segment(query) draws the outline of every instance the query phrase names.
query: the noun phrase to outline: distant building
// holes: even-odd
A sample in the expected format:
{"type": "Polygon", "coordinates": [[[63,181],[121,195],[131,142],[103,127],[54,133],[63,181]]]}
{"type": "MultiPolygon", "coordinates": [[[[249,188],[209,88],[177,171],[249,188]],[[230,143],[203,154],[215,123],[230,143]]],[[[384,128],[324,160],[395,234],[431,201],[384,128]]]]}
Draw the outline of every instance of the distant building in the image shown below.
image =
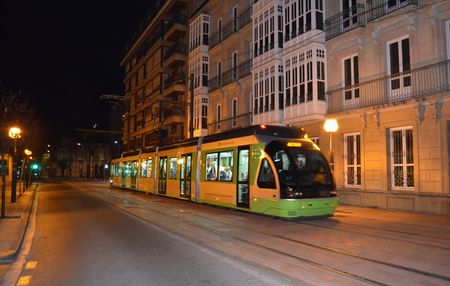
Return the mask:
{"type": "Polygon", "coordinates": [[[185,1],[163,1],[130,49],[121,64],[126,68],[125,91],[131,104],[125,114],[123,138],[128,150],[150,145],[173,142],[189,136],[190,75],[193,75],[193,120],[194,136],[202,136],[254,124],[292,125],[305,128],[310,138],[318,144],[327,156],[333,151],[334,173],[341,202],[356,205],[444,214],[450,214],[450,63],[450,1],[414,0],[291,0],[229,1],[207,0],[185,1]],[[327,118],[337,119],[339,130],[331,136],[322,127],[327,118]],[[174,79],[182,71],[184,76],[174,79]]]}
{"type": "MultiPolygon", "coordinates": [[[[83,179],[109,179],[109,167],[113,151],[110,143],[82,142],[67,138],[63,138],[58,146],[44,154],[48,157],[48,175],[54,177],[76,178],[83,179]]],[[[46,168],[47,164],[45,162],[43,168],[46,168]]]]}

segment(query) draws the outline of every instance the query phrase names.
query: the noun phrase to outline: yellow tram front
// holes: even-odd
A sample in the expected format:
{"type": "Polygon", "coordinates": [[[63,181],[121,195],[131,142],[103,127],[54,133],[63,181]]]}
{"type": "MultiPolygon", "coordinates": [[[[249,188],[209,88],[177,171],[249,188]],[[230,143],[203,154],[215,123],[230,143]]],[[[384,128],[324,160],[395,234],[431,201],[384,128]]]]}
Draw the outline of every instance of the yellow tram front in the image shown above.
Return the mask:
{"type": "Polygon", "coordinates": [[[256,183],[258,189],[260,194],[265,190],[269,191],[272,190],[272,198],[265,196],[260,196],[253,198],[251,205],[252,211],[275,216],[289,218],[315,216],[325,216],[332,215],[336,209],[337,203],[335,188],[335,184],[330,167],[327,161],[316,145],[311,141],[307,139],[302,139],[298,140],[274,140],[269,142],[264,148],[265,155],[261,160],[256,183]]]}

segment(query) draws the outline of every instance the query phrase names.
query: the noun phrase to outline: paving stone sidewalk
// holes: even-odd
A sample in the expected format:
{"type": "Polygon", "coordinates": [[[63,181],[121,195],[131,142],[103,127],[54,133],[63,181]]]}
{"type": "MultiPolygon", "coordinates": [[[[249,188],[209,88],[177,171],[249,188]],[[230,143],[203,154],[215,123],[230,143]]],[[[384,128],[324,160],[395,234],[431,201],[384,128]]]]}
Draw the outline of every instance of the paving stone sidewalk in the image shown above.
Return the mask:
{"type": "MultiPolygon", "coordinates": [[[[12,262],[17,256],[19,254],[24,235],[28,224],[31,211],[37,188],[37,183],[35,183],[26,190],[22,192],[21,186],[17,185],[17,199],[15,203],[11,203],[11,190],[9,185],[6,189],[5,211],[6,217],[2,219],[0,217],[0,264],[12,262]]],[[[0,204],[1,202],[1,196],[0,198],[0,204]]]]}

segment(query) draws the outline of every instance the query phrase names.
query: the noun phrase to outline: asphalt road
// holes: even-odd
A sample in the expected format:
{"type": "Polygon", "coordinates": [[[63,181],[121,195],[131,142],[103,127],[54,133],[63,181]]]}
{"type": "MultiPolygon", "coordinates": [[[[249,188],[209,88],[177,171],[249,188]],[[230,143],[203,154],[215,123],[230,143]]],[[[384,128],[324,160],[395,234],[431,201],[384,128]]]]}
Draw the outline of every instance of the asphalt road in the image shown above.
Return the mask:
{"type": "Polygon", "coordinates": [[[231,259],[174,235],[145,222],[78,190],[73,186],[56,182],[42,185],[39,191],[35,230],[30,250],[24,261],[24,266],[20,272],[18,285],[167,285],[278,285],[285,283],[276,277],[252,267],[231,259]]]}

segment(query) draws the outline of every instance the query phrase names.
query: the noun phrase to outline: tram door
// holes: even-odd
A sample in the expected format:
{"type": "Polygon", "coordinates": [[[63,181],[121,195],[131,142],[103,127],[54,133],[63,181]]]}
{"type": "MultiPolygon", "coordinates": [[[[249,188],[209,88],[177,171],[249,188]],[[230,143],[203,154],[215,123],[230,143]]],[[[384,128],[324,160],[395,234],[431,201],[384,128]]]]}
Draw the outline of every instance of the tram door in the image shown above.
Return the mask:
{"type": "Polygon", "coordinates": [[[192,155],[190,154],[181,155],[180,181],[180,196],[183,197],[190,198],[191,196],[191,183],[192,155]]]}
{"type": "Polygon", "coordinates": [[[136,188],[137,174],[138,170],[136,169],[138,168],[137,161],[132,161],[131,164],[131,188],[135,189],[136,188]]]}
{"type": "Polygon", "coordinates": [[[250,196],[249,191],[249,151],[249,146],[238,147],[238,153],[237,184],[237,206],[247,208],[249,207],[249,200],[250,196]]]}
{"type": "Polygon", "coordinates": [[[167,157],[160,157],[159,164],[159,168],[158,187],[158,193],[162,194],[166,194],[167,180],[167,157]]]}

